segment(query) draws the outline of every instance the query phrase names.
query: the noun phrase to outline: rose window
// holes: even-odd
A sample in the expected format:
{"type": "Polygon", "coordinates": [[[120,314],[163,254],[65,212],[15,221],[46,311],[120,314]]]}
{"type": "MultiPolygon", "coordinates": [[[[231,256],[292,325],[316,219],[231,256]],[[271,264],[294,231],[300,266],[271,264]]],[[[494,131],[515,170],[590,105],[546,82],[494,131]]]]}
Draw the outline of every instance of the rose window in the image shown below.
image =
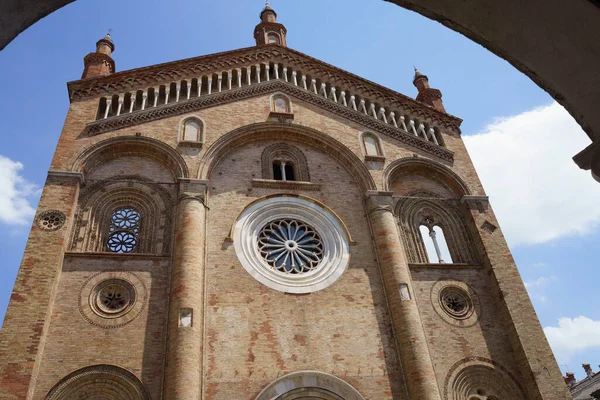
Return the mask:
{"type": "Polygon", "coordinates": [[[57,230],[62,227],[65,222],[66,218],[65,214],[60,211],[56,210],[48,210],[40,214],[37,219],[37,223],[38,227],[44,230],[49,231],[53,231],[57,230]]]}
{"type": "Polygon", "coordinates": [[[258,281],[272,289],[287,293],[309,293],[322,290],[333,284],[345,271],[350,258],[349,247],[350,237],[346,228],[336,215],[316,202],[300,198],[282,196],[262,199],[251,204],[239,215],[233,230],[233,238],[236,254],[243,268],[258,281]]]}
{"type": "Polygon", "coordinates": [[[139,225],[140,225],[141,217],[140,213],[135,209],[127,207],[128,208],[121,208],[114,211],[111,220],[109,232],[109,236],[107,242],[107,246],[110,251],[120,253],[125,253],[133,251],[136,247],[138,243],[139,225]]]}
{"type": "Polygon", "coordinates": [[[460,288],[450,286],[442,290],[441,295],[441,305],[447,313],[456,318],[464,318],[468,316],[472,308],[471,300],[468,294],[460,288]]]}
{"type": "Polygon", "coordinates": [[[312,227],[301,221],[288,219],[281,219],[268,223],[261,231],[258,238],[258,245],[260,253],[267,263],[274,269],[278,271],[290,274],[300,274],[309,272],[315,270],[323,258],[323,244],[320,237],[312,227]]]}
{"type": "Polygon", "coordinates": [[[122,316],[129,312],[131,308],[135,305],[136,296],[134,287],[127,281],[123,279],[108,279],[101,282],[94,287],[90,296],[90,304],[95,313],[104,318],[117,318],[122,316]]]}
{"type": "Polygon", "coordinates": [[[125,309],[130,302],[130,291],[123,285],[118,283],[114,283],[104,287],[98,291],[97,300],[99,309],[107,313],[116,313],[125,309]]]}

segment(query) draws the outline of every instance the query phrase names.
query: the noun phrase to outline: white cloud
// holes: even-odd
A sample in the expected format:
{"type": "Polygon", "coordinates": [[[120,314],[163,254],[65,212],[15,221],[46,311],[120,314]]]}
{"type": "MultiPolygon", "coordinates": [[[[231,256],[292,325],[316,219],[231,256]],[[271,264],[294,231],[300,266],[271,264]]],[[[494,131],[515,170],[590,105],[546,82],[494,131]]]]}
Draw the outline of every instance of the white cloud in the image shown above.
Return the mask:
{"type": "Polygon", "coordinates": [[[543,243],[566,235],[581,235],[591,232],[600,223],[600,208],[597,203],[600,198],[600,184],[594,181],[589,172],[581,170],[572,162],[572,157],[590,143],[586,134],[562,106],[556,103],[542,107],[512,117],[499,120],[490,125],[480,134],[463,137],[509,243],[515,245],[543,243]]]}
{"type": "Polygon", "coordinates": [[[12,225],[24,225],[30,223],[31,219],[36,212],[31,206],[28,197],[37,193],[37,186],[20,176],[20,172],[23,168],[22,164],[0,155],[0,222],[12,225]]]}
{"type": "Polygon", "coordinates": [[[559,318],[559,327],[545,327],[544,331],[549,342],[560,365],[570,362],[571,357],[582,351],[600,347],[600,321],[596,321],[584,316],[580,316],[573,319],[569,318],[559,318]]]}
{"type": "Polygon", "coordinates": [[[550,282],[558,280],[556,276],[552,276],[550,277],[541,277],[533,281],[525,282],[524,283],[526,287],[528,289],[536,287],[542,287],[548,285],[550,282]]]}

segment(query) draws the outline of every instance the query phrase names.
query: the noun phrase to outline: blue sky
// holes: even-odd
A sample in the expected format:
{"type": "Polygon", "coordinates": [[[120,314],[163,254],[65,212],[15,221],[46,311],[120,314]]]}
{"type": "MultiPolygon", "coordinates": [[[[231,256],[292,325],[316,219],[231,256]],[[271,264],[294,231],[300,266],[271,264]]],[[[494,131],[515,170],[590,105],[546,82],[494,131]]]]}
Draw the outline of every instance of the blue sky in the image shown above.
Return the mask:
{"type": "MultiPolygon", "coordinates": [[[[584,133],[553,99],[508,63],[460,35],[417,14],[379,0],[275,0],[271,3],[288,29],[288,46],[405,94],[415,97],[416,89],[412,86],[413,64],[429,76],[431,85],[442,90],[447,111],[464,119],[463,135],[509,242],[536,309],[563,370],[572,370],[582,379],[581,362],[600,365],[600,309],[595,303],[600,272],[597,268],[600,211],[596,211],[600,188],[587,172],[579,171],[570,158],[589,143],[584,133]]],[[[253,30],[264,2],[243,0],[196,1],[188,0],[117,0],[89,1],[75,2],[39,21],[0,52],[0,85],[3,89],[0,112],[4,142],[0,150],[0,228],[0,300],[0,320],[4,315],[33,215],[69,104],[65,82],[81,78],[84,56],[95,49],[95,43],[110,27],[116,47],[114,57],[118,71],[254,45],[253,30]]]]}

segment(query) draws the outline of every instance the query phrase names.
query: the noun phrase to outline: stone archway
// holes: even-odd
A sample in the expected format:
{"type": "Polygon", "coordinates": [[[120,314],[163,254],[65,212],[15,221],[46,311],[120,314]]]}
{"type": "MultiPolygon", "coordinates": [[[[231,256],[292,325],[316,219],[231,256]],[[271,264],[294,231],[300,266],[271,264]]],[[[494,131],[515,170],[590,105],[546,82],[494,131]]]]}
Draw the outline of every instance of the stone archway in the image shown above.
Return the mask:
{"type": "MultiPolygon", "coordinates": [[[[383,0],[416,12],[437,21],[475,41],[509,62],[550,94],[569,111],[587,133],[594,143],[575,157],[575,162],[583,169],[594,168],[595,177],[600,181],[600,115],[597,111],[597,106],[600,102],[600,73],[592,66],[600,64],[600,47],[597,42],[597,27],[600,22],[600,0],[571,0],[566,8],[562,1],[532,0],[525,2],[518,0],[495,1],[491,0],[464,0],[460,2],[443,0],[383,0]]],[[[0,50],[20,33],[38,20],[74,0],[4,0],[0,6],[0,50]]]]}

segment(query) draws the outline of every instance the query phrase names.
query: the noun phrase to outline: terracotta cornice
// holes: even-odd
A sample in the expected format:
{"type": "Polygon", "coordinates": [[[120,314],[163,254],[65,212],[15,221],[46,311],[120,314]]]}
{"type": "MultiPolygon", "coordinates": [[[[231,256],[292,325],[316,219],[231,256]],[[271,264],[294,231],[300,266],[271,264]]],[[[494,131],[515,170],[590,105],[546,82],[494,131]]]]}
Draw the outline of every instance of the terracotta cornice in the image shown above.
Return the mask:
{"type": "Polygon", "coordinates": [[[445,148],[401,130],[365,114],[329,100],[323,97],[280,80],[274,80],[219,93],[215,93],[197,98],[138,111],[111,118],[98,120],[87,124],[83,135],[92,136],[156,120],[184,114],[206,108],[213,107],[232,102],[246,99],[279,91],[353,121],[378,132],[449,162],[453,161],[453,152],[445,148]]]}
{"type": "Polygon", "coordinates": [[[302,53],[279,45],[269,44],[187,59],[120,72],[101,77],[97,77],[68,82],[70,101],[78,101],[100,96],[120,94],[127,91],[138,90],[183,79],[191,79],[209,73],[238,68],[271,61],[281,63],[327,82],[348,92],[405,112],[414,117],[433,122],[440,126],[458,133],[460,132],[461,119],[433,108],[404,95],[302,53]]]}

